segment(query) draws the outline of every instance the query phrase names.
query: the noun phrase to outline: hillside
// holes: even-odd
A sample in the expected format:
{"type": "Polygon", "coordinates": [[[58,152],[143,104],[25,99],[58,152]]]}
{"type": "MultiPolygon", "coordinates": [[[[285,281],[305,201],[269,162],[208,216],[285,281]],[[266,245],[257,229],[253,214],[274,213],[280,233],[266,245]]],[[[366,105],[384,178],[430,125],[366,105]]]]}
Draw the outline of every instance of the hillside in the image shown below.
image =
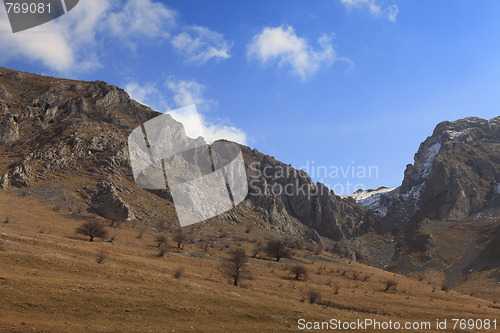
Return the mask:
{"type": "MultiPolygon", "coordinates": [[[[143,189],[135,183],[129,157],[128,136],[135,128],[161,114],[131,99],[124,90],[100,81],[90,82],[59,79],[0,68],[0,285],[2,316],[0,330],[71,331],[121,331],[125,329],[162,331],[166,328],[178,331],[295,331],[298,319],[329,320],[334,315],[345,319],[376,318],[383,320],[429,320],[459,318],[493,318],[499,312],[500,255],[497,244],[500,239],[500,118],[486,120],[471,118],[439,124],[433,134],[421,144],[413,164],[407,166],[402,185],[394,189],[380,188],[340,197],[321,183],[314,183],[306,173],[249,147],[240,146],[249,183],[249,194],[241,204],[220,216],[180,229],[170,189],[143,189]],[[235,288],[220,269],[234,249],[244,249],[251,275],[235,288]],[[91,242],[74,230],[85,222],[95,222],[107,229],[108,235],[91,242]],[[274,240],[282,240],[290,253],[278,262],[264,250],[274,240]],[[304,266],[308,278],[295,280],[290,271],[297,264],[304,266]],[[182,241],[176,244],[180,232],[182,241]]],[[[166,144],[174,142],[189,146],[193,140],[185,135],[182,125],[166,114],[164,120],[179,131],[165,132],[166,144]]],[[[191,162],[203,159],[202,152],[195,149],[177,158],[176,163],[187,170],[191,162]]],[[[214,160],[225,159],[215,151],[214,160]]]]}
{"type": "MultiPolygon", "coordinates": [[[[136,220],[152,226],[162,223],[173,229],[178,225],[169,190],[145,190],[135,184],[129,160],[127,138],[134,128],[161,114],[130,99],[127,93],[121,89],[102,82],[87,82],[45,77],[0,68],[0,115],[2,122],[0,129],[0,188],[23,189],[39,199],[59,204],[64,211],[80,214],[97,214],[106,218],[125,220],[136,220]]],[[[338,197],[323,185],[313,183],[308,175],[257,151],[246,147],[241,147],[251,187],[247,200],[232,211],[217,218],[234,223],[252,221],[269,229],[308,240],[317,243],[321,243],[320,235],[337,240],[348,239],[360,234],[370,217],[365,208],[338,197]],[[287,184],[295,184],[306,191],[291,190],[291,195],[279,190],[287,184]]],[[[188,141],[181,124],[167,116],[169,122],[182,133],[170,138],[178,144],[188,141]]]]}
{"type": "Polygon", "coordinates": [[[399,272],[423,272],[427,270],[436,270],[443,271],[449,284],[453,286],[464,283],[474,275],[489,276],[495,283],[500,282],[500,267],[496,252],[497,244],[495,239],[500,223],[500,193],[497,188],[500,181],[500,116],[489,120],[474,118],[468,118],[452,122],[445,122],[438,124],[432,135],[423,142],[415,156],[415,163],[407,166],[403,182],[401,186],[388,192],[380,193],[358,202],[382,217],[376,229],[379,234],[388,234],[388,240],[372,248],[373,258],[382,255],[384,260],[374,264],[390,266],[392,270],[399,272]]]}
{"type": "MultiPolygon", "coordinates": [[[[220,265],[228,256],[226,252],[217,248],[217,244],[241,244],[249,253],[258,245],[255,241],[263,231],[256,228],[248,232],[241,225],[212,231],[217,241],[206,250],[201,243],[186,244],[183,250],[177,250],[174,242],[167,242],[164,257],[159,257],[154,232],[142,229],[140,224],[122,223],[109,228],[109,238],[88,243],[88,238],[75,234],[74,229],[83,222],[82,218],[59,212],[57,208],[33,197],[0,191],[0,300],[0,332],[110,332],[127,331],[150,332],[254,332],[259,331],[296,332],[299,318],[309,321],[328,321],[333,318],[348,322],[369,318],[382,321],[422,323],[454,318],[495,319],[500,313],[496,300],[500,295],[491,289],[487,301],[470,295],[444,289],[437,277],[431,276],[414,280],[353,262],[325,252],[316,254],[306,249],[296,249],[293,258],[276,262],[261,254],[249,261],[251,278],[243,280],[239,287],[234,287],[221,272],[220,265]],[[294,264],[302,264],[308,273],[305,279],[295,280],[289,269],[294,264]],[[96,259],[105,252],[105,260],[99,264],[96,259]],[[394,281],[394,286],[387,291],[387,281],[394,281]],[[320,293],[311,303],[311,296],[320,293]]],[[[377,332],[381,330],[368,329],[362,331],[377,332]]],[[[427,332],[438,332],[434,327],[427,332]]]]}

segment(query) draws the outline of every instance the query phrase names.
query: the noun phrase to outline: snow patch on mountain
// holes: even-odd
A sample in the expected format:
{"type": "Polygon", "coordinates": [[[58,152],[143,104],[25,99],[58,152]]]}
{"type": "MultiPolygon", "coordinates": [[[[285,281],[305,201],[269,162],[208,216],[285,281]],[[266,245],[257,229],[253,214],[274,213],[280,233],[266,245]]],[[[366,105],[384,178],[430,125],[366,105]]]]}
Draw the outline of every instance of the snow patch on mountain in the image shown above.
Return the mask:
{"type": "Polygon", "coordinates": [[[418,201],[419,200],[421,191],[424,185],[424,183],[422,183],[418,185],[411,188],[411,190],[403,194],[405,199],[410,199],[416,201],[418,201]]]}
{"type": "Polygon", "coordinates": [[[358,190],[352,194],[341,196],[345,198],[349,197],[353,198],[356,202],[360,202],[361,200],[366,199],[372,196],[377,194],[389,192],[395,189],[396,188],[379,187],[378,189],[372,190],[374,189],[364,190],[358,190]]]}
{"type": "Polygon", "coordinates": [[[428,148],[423,152],[425,158],[421,165],[420,164],[419,172],[422,177],[425,178],[430,174],[432,168],[432,164],[439,151],[441,147],[441,143],[438,141],[428,148]]]}
{"type": "Polygon", "coordinates": [[[359,201],[359,204],[371,210],[377,215],[384,217],[387,215],[387,207],[381,204],[380,202],[380,198],[383,193],[377,193],[359,201]]]}
{"type": "Polygon", "coordinates": [[[353,198],[356,202],[365,207],[373,211],[377,215],[384,217],[387,215],[387,209],[388,207],[381,204],[380,201],[381,196],[387,193],[394,191],[397,188],[391,188],[381,187],[375,190],[370,190],[362,191],[364,190],[359,190],[352,194],[344,196],[342,197],[349,197],[353,198]]]}
{"type": "Polygon", "coordinates": [[[468,128],[461,131],[449,130],[444,131],[444,135],[445,135],[450,139],[452,140],[459,141],[465,136],[470,134],[472,130],[471,128],[468,128]]]}

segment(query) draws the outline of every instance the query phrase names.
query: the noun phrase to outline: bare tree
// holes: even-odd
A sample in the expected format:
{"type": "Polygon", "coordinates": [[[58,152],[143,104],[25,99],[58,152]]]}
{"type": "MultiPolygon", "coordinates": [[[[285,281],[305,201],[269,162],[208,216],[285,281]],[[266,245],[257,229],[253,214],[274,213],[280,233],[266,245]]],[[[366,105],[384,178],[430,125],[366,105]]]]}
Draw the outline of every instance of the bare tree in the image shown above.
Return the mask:
{"type": "Polygon", "coordinates": [[[295,280],[305,279],[307,275],[307,270],[305,266],[301,265],[292,265],[294,266],[290,267],[290,271],[294,276],[295,280]]]}
{"type": "Polygon", "coordinates": [[[104,226],[100,223],[96,221],[90,221],[84,223],[76,229],[76,233],[84,235],[89,237],[91,243],[96,237],[100,238],[104,238],[107,236],[107,232],[104,226]]]}
{"type": "Polygon", "coordinates": [[[265,246],[263,242],[259,240],[255,245],[252,252],[252,258],[256,258],[258,254],[262,252],[264,250],[265,246]]]}
{"type": "Polygon", "coordinates": [[[274,257],[277,262],[278,262],[283,258],[289,258],[291,255],[291,251],[286,240],[282,239],[272,239],[267,242],[267,243],[265,247],[265,251],[269,256],[274,257]]]}
{"type": "Polygon", "coordinates": [[[156,241],[158,247],[159,247],[165,243],[167,242],[167,237],[165,235],[161,234],[157,234],[155,237],[155,241],[156,241]]]}
{"type": "Polygon", "coordinates": [[[181,228],[179,228],[174,234],[172,238],[173,241],[176,242],[177,246],[177,249],[183,249],[184,242],[186,241],[187,237],[187,236],[181,228]]]}
{"type": "Polygon", "coordinates": [[[319,290],[312,288],[309,289],[301,292],[301,302],[309,301],[310,304],[318,303],[321,302],[321,293],[319,290]]]}
{"type": "Polygon", "coordinates": [[[182,278],[183,274],[184,276],[184,271],[185,271],[183,267],[178,267],[174,272],[174,278],[178,279],[182,278]]]}
{"type": "Polygon", "coordinates": [[[391,290],[396,290],[398,284],[396,280],[390,279],[388,279],[384,281],[385,288],[384,291],[387,292],[391,290]]]}
{"type": "Polygon", "coordinates": [[[237,286],[241,279],[248,278],[249,274],[247,266],[247,262],[248,258],[244,250],[240,248],[238,248],[231,251],[229,260],[223,263],[221,267],[221,270],[224,275],[233,280],[233,285],[237,286]]]}

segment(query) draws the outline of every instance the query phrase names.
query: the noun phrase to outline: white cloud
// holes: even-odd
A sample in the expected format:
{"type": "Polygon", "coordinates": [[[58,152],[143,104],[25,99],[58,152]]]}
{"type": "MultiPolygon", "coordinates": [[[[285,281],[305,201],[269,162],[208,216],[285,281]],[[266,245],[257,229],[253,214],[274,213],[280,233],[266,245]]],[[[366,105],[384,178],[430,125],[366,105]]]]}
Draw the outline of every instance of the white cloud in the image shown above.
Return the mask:
{"type": "Polygon", "coordinates": [[[187,61],[201,64],[205,63],[211,59],[225,59],[230,57],[229,53],[231,46],[229,42],[225,40],[222,34],[212,31],[206,27],[196,26],[192,26],[187,29],[187,31],[182,32],[172,39],[172,45],[185,56],[187,61]]]}
{"type": "MultiPolygon", "coordinates": [[[[177,120],[183,123],[188,136],[195,138],[202,136],[210,143],[218,139],[224,139],[244,144],[247,142],[246,135],[242,130],[235,127],[223,124],[221,121],[216,122],[208,121],[201,113],[188,112],[180,113],[175,110],[167,112],[177,120]]],[[[205,110],[211,108],[212,105],[217,104],[212,100],[207,100],[204,96],[205,86],[193,80],[191,81],[176,80],[169,78],[166,83],[167,88],[173,93],[173,101],[178,108],[196,103],[198,110],[205,110]]]]}
{"type": "Polygon", "coordinates": [[[196,104],[198,108],[204,109],[208,108],[215,103],[214,101],[205,99],[204,94],[205,86],[201,84],[194,80],[175,80],[174,78],[170,78],[165,82],[165,86],[173,93],[173,100],[176,107],[181,107],[193,104],[196,104]]]}
{"type": "Polygon", "coordinates": [[[258,34],[254,36],[251,42],[248,46],[248,57],[257,59],[263,64],[267,64],[271,62],[277,62],[279,67],[289,66],[294,74],[298,75],[302,80],[306,80],[312,76],[319,70],[321,66],[328,66],[337,60],[349,60],[345,58],[338,58],[332,46],[331,36],[323,35],[318,39],[319,49],[313,49],[306,39],[297,36],[292,26],[280,26],[278,27],[266,27],[258,34]]]}
{"type": "Polygon", "coordinates": [[[148,38],[165,38],[169,36],[169,30],[176,26],[176,12],[160,3],[149,0],[128,0],[121,10],[111,13],[108,18],[108,22],[111,33],[124,39],[129,39],[133,37],[148,38]]]}
{"type": "Polygon", "coordinates": [[[229,57],[229,43],[223,39],[221,35],[204,27],[180,26],[176,21],[177,13],[160,2],[152,0],[87,0],[79,2],[77,6],[65,15],[53,21],[31,29],[13,34],[5,11],[0,10],[0,44],[2,48],[0,55],[0,65],[12,59],[27,59],[33,62],[39,62],[48,68],[60,73],[81,73],[101,66],[100,59],[105,53],[103,46],[118,42],[134,49],[137,43],[147,40],[167,40],[175,32],[179,45],[184,45],[183,51],[194,61],[202,63],[212,58],[222,59],[229,57]]]}
{"type": "Polygon", "coordinates": [[[155,83],[151,83],[139,84],[135,81],[131,81],[125,85],[125,89],[132,98],[159,111],[166,111],[174,117],[178,121],[183,123],[188,136],[194,138],[201,136],[205,138],[210,143],[218,139],[225,139],[243,144],[247,144],[247,136],[244,131],[233,126],[229,125],[227,121],[208,119],[200,113],[193,112],[189,112],[189,108],[182,110],[178,109],[192,104],[196,104],[198,110],[208,110],[217,104],[214,100],[208,99],[204,96],[205,86],[194,80],[178,80],[171,77],[164,83],[167,90],[167,94],[162,94],[155,83]],[[171,96],[171,99],[167,99],[165,95],[171,96]]]}
{"type": "Polygon", "coordinates": [[[247,139],[245,134],[242,130],[232,126],[228,126],[218,123],[209,123],[201,114],[197,113],[190,109],[186,112],[180,112],[176,110],[166,112],[169,114],[176,120],[183,123],[187,135],[192,138],[196,138],[200,136],[204,137],[209,144],[219,139],[224,139],[240,143],[241,144],[246,144],[247,139]]]}
{"type": "Polygon", "coordinates": [[[156,83],[148,82],[141,84],[137,83],[136,81],[132,80],[124,85],[124,90],[128,92],[129,96],[140,103],[150,107],[155,110],[159,111],[163,111],[169,109],[169,104],[164,96],[157,87],[156,83]]]}
{"type": "MultiPolygon", "coordinates": [[[[134,81],[128,83],[124,86],[124,90],[127,91],[130,97],[140,103],[148,106],[148,102],[146,102],[150,99],[151,91],[151,86],[150,88],[148,83],[146,86],[142,86],[138,84],[134,81]]],[[[155,86],[152,88],[156,90],[155,86]]]]}
{"type": "Polygon", "coordinates": [[[398,14],[399,13],[399,9],[398,8],[396,4],[389,6],[387,10],[388,12],[388,19],[393,22],[395,22],[398,14]]]}
{"type": "Polygon", "coordinates": [[[66,15],[56,20],[34,28],[13,34],[5,12],[0,10],[0,45],[2,45],[2,53],[0,57],[0,61],[5,62],[13,58],[23,57],[33,61],[40,61],[43,65],[60,72],[67,72],[78,64],[78,69],[88,69],[99,65],[95,58],[95,51],[88,51],[94,48],[96,28],[99,21],[111,3],[107,0],[87,0],[82,2],[66,15]],[[79,16],[79,20],[70,20],[69,15],[79,16]]]}
{"type": "Polygon", "coordinates": [[[395,23],[399,10],[395,4],[384,7],[379,4],[377,0],[340,0],[346,7],[351,8],[367,8],[372,16],[377,17],[383,17],[395,23]]]}

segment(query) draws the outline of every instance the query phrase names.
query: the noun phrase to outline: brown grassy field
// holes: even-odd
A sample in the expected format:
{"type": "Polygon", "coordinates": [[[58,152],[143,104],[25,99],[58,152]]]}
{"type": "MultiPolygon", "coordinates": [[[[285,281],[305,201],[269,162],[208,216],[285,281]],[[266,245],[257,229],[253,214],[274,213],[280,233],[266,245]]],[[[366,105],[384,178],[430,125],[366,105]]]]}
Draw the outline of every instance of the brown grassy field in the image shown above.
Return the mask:
{"type": "MultiPolygon", "coordinates": [[[[325,252],[318,254],[305,250],[296,250],[292,258],[276,262],[266,256],[249,259],[250,279],[244,280],[235,288],[221,272],[220,265],[228,253],[214,246],[205,250],[195,244],[186,244],[183,250],[177,250],[174,242],[167,243],[165,255],[160,258],[153,227],[149,229],[137,223],[124,222],[116,227],[108,228],[109,236],[104,240],[89,241],[84,236],[75,234],[75,229],[84,221],[83,217],[66,215],[28,195],[0,190],[0,331],[11,332],[274,332],[298,332],[298,319],[309,321],[328,321],[332,319],[347,321],[370,318],[380,321],[430,321],[433,329],[425,332],[444,332],[435,328],[436,319],[471,318],[500,319],[500,308],[485,290],[499,287],[486,285],[481,299],[469,293],[466,285],[462,285],[458,290],[444,290],[433,281],[411,279],[346,260],[325,252]],[[304,265],[308,272],[306,280],[295,281],[289,270],[291,266],[298,263],[304,265]],[[97,258],[99,252],[106,254],[106,259],[99,265],[97,258]],[[393,280],[396,286],[385,292],[388,280],[393,280]],[[320,296],[311,304],[310,297],[315,291],[320,296]]],[[[239,243],[250,253],[255,244],[251,238],[261,230],[255,229],[246,233],[241,226],[228,226],[232,234],[240,232],[239,243]]],[[[475,332],[488,330],[453,330],[449,321],[447,332],[475,332]]],[[[231,244],[230,235],[217,235],[219,239],[226,237],[226,244],[231,244]]],[[[362,332],[380,332],[381,330],[367,329],[362,332]]]]}

